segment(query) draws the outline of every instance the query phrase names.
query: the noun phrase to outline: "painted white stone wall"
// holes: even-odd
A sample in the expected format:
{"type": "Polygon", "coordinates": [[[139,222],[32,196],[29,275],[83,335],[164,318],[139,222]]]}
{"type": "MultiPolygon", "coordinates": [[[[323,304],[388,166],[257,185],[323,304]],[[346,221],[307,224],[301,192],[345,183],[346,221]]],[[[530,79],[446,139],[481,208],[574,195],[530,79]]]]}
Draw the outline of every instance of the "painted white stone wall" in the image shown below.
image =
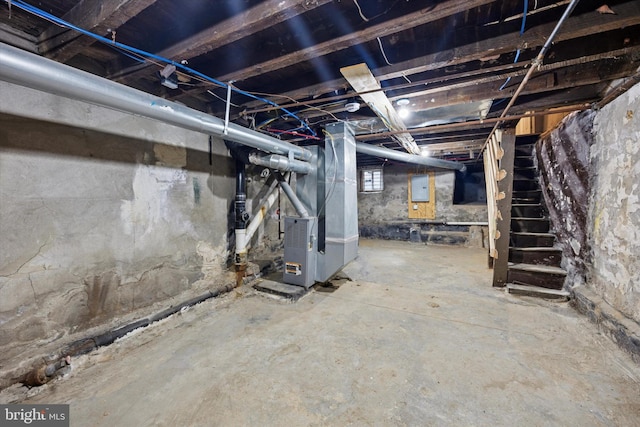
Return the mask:
{"type": "Polygon", "coordinates": [[[591,150],[591,160],[593,176],[589,215],[589,241],[591,249],[588,284],[611,305],[633,319],[640,322],[640,85],[637,85],[597,113],[594,124],[595,142],[591,150]]]}
{"type": "MultiPolygon", "coordinates": [[[[234,164],[222,140],[214,138],[210,143],[207,135],[180,129],[158,122],[0,82],[0,270],[0,388],[19,367],[33,362],[29,359],[56,350],[66,341],[127,322],[234,281],[235,277],[227,265],[235,186],[234,164]]],[[[269,217],[260,233],[261,241],[278,244],[277,222],[269,217]]],[[[250,184],[249,204],[257,205],[264,179],[258,176],[250,184]]]]}
{"type": "MultiPolygon", "coordinates": [[[[234,191],[233,166],[221,141],[216,142],[215,165],[208,165],[208,153],[42,122],[0,115],[0,353],[3,359],[20,353],[29,346],[46,343],[95,326],[111,323],[130,314],[173,297],[186,299],[223,284],[226,279],[228,218],[234,191]]],[[[191,143],[198,139],[208,148],[207,136],[190,133],[191,143]]],[[[182,131],[173,136],[183,138],[182,131]]]]}

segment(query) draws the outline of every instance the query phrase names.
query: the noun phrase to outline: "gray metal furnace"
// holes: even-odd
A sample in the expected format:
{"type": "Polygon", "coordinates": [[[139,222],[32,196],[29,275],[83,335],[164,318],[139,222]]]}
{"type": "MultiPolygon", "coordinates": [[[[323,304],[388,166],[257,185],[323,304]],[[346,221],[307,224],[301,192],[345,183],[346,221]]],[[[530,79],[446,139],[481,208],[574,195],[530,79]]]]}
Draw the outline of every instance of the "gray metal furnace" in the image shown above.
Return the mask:
{"type": "Polygon", "coordinates": [[[284,268],[284,282],[308,288],[315,283],[316,265],[317,237],[317,217],[304,218],[294,217],[285,217],[284,268]]]}
{"type": "Polygon", "coordinates": [[[326,126],[327,134],[324,147],[306,147],[314,154],[310,162],[318,166],[310,173],[303,175],[297,175],[296,194],[300,201],[307,209],[310,216],[306,218],[285,218],[285,252],[284,256],[285,268],[283,279],[285,283],[302,286],[308,288],[316,282],[325,282],[357,256],[358,238],[356,154],[353,130],[346,123],[337,123],[326,126]]]}

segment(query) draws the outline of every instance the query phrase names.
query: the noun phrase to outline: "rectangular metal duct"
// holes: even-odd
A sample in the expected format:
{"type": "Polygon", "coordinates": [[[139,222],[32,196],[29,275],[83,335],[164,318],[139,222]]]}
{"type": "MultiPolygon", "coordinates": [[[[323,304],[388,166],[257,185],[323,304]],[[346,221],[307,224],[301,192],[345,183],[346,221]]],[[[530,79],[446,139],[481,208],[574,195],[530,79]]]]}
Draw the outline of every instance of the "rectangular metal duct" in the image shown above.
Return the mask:
{"type": "Polygon", "coordinates": [[[325,282],[357,256],[358,242],[357,183],[356,158],[356,146],[353,130],[345,123],[334,123],[326,127],[327,135],[325,139],[324,162],[324,180],[318,187],[323,199],[319,207],[319,223],[318,260],[316,274],[316,281],[325,282]]]}

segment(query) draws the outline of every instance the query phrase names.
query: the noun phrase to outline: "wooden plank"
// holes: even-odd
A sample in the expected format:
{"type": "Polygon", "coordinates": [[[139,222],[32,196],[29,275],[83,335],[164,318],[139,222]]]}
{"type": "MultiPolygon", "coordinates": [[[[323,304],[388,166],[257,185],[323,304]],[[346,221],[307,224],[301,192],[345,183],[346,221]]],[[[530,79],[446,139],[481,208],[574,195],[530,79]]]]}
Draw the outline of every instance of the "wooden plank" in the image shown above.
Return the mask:
{"type": "Polygon", "coordinates": [[[493,287],[502,287],[506,285],[508,273],[508,258],[510,234],[511,212],[511,205],[513,184],[515,145],[515,129],[510,129],[502,133],[501,138],[501,146],[504,151],[504,155],[500,162],[500,166],[507,171],[507,177],[498,183],[498,190],[506,196],[497,202],[497,208],[501,214],[501,220],[497,221],[497,229],[500,235],[496,242],[496,250],[498,254],[498,258],[494,260],[493,279],[493,287]]]}
{"type": "MultiPolygon", "coordinates": [[[[586,68],[582,63],[560,69],[553,72],[541,72],[532,76],[520,95],[532,95],[569,89],[611,81],[628,76],[630,70],[617,66],[623,61],[619,58],[596,61],[591,63],[586,68]],[[602,72],[608,68],[613,71],[602,72]]],[[[445,107],[451,105],[480,101],[488,99],[505,98],[512,96],[517,88],[517,82],[499,91],[500,82],[482,84],[464,89],[458,89],[446,91],[440,91],[425,98],[417,96],[412,98],[413,102],[420,103],[433,99],[429,104],[430,108],[445,107]]],[[[640,48],[636,50],[636,54],[640,53],[640,48]]],[[[628,62],[632,66],[633,62],[628,62]]]]}
{"type": "MultiPolygon", "coordinates": [[[[142,11],[155,3],[158,0],[109,0],[105,1],[91,0],[80,0],[69,12],[64,15],[63,19],[81,28],[104,36],[109,29],[115,30],[142,11]]],[[[62,62],[66,61],[76,55],[85,47],[96,41],[86,36],[82,36],[75,31],[60,27],[54,24],[41,34],[39,38],[39,49],[47,57],[62,62]]]]}
{"type": "MultiPolygon", "coordinates": [[[[380,85],[370,71],[366,64],[362,63],[352,66],[341,68],[340,71],[353,88],[368,105],[375,114],[378,115],[391,131],[407,131],[406,126],[386,95],[382,91],[376,92],[370,92],[376,89],[381,89],[380,85]]],[[[393,136],[407,152],[414,154],[420,154],[421,152],[410,133],[400,133],[393,136]]]]}
{"type": "Polygon", "coordinates": [[[509,264],[509,268],[516,270],[538,273],[554,274],[560,276],[566,276],[566,271],[559,267],[544,265],[534,264],[517,263],[513,264],[509,264]]]}
{"type": "Polygon", "coordinates": [[[37,38],[34,36],[4,23],[0,23],[0,42],[9,44],[34,53],[38,53],[37,42],[37,38]]]}
{"type": "Polygon", "coordinates": [[[528,286],[513,284],[507,284],[507,290],[510,294],[519,295],[530,296],[548,299],[552,299],[569,300],[570,294],[568,291],[551,289],[535,286],[528,286]]]}
{"type": "Polygon", "coordinates": [[[483,157],[485,177],[485,183],[487,195],[487,203],[488,219],[489,235],[488,239],[489,247],[489,256],[494,259],[497,255],[495,248],[495,239],[496,221],[495,212],[496,208],[495,201],[495,192],[492,178],[491,167],[491,161],[485,149],[485,154],[483,157]]]}
{"type": "MultiPolygon", "coordinates": [[[[240,81],[260,74],[264,74],[291,66],[357,45],[382,37],[397,33],[414,27],[436,21],[486,4],[493,3],[495,0],[471,0],[463,3],[457,0],[448,0],[443,2],[431,5],[413,13],[396,18],[376,25],[372,25],[360,31],[355,31],[340,37],[294,52],[238,70],[216,77],[222,81],[240,81]]],[[[333,81],[328,85],[320,84],[331,88],[320,92],[325,93],[347,86],[344,79],[333,81]]],[[[194,89],[177,94],[174,99],[179,99],[189,95],[194,89]]],[[[292,98],[306,97],[310,94],[307,92],[303,94],[297,93],[292,98]]]]}
{"type": "MultiPolygon", "coordinates": [[[[177,61],[194,58],[215,49],[255,34],[261,31],[331,2],[333,0],[316,0],[312,2],[305,0],[268,0],[201,32],[159,52],[158,55],[177,61]]],[[[117,80],[130,79],[137,77],[153,64],[145,63],[125,69],[109,77],[117,80]]]]}

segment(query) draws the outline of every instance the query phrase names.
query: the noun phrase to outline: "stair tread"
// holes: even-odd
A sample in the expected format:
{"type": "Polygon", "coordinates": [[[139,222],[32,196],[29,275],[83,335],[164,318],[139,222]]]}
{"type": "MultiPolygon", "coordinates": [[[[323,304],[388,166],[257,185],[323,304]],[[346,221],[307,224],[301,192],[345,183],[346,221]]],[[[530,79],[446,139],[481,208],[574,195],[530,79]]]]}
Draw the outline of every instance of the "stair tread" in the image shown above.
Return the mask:
{"type": "Polygon", "coordinates": [[[552,274],[566,276],[566,271],[559,267],[554,267],[550,266],[533,264],[515,263],[509,263],[507,268],[511,269],[531,272],[535,272],[552,274]]]}
{"type": "Polygon", "coordinates": [[[548,221],[548,218],[542,217],[513,217],[512,215],[511,219],[514,220],[526,220],[543,221],[548,221]]]}
{"type": "Polygon", "coordinates": [[[527,236],[546,237],[554,237],[555,239],[555,235],[551,233],[537,232],[526,232],[512,231],[511,234],[514,234],[523,236],[527,236]]]}
{"type": "Polygon", "coordinates": [[[507,292],[515,294],[534,296],[546,298],[555,298],[568,299],[570,295],[569,291],[552,289],[531,285],[523,285],[511,283],[506,284],[507,292]]]}
{"type": "Polygon", "coordinates": [[[515,247],[511,246],[513,247],[509,247],[509,249],[528,252],[547,252],[549,251],[562,252],[562,249],[554,247],[515,247]]]}

